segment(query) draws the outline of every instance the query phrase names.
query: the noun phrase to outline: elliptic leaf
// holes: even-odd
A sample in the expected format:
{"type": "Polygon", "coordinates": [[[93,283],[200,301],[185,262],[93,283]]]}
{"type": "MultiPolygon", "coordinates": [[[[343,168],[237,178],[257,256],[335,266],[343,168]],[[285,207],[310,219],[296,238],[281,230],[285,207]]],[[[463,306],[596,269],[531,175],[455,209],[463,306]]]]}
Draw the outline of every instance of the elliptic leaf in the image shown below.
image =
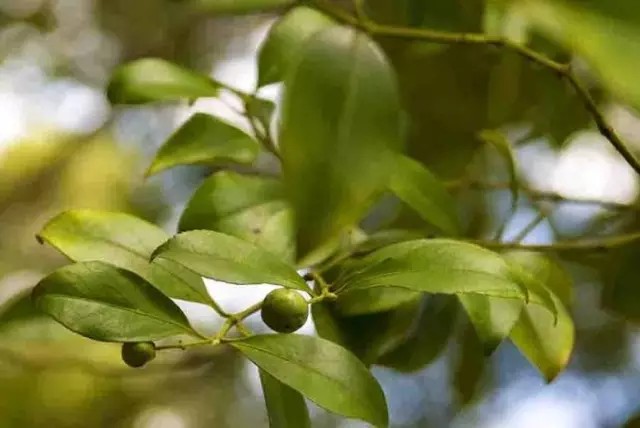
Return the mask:
{"type": "Polygon", "coordinates": [[[322,13],[308,7],[301,6],[291,10],[273,25],[260,49],[258,56],[258,87],[284,80],[302,45],[314,34],[334,24],[332,20],[322,13]]]}
{"type": "Polygon", "coordinates": [[[116,213],[88,210],[72,210],[60,214],[48,222],[38,235],[38,239],[47,242],[72,260],[80,262],[98,260],[136,273],[169,297],[208,304],[211,300],[201,277],[177,264],[165,260],[152,263],[148,262],[153,251],[170,237],[163,230],[152,224],[133,216],[122,213],[116,213]]]}
{"type": "Polygon", "coordinates": [[[455,203],[453,199],[443,186],[442,182],[425,167],[418,162],[406,156],[398,155],[395,158],[395,166],[390,177],[389,188],[395,195],[413,209],[426,221],[448,234],[453,235],[458,235],[460,230],[455,203]]]}
{"type": "Polygon", "coordinates": [[[391,245],[378,250],[349,265],[347,269],[337,281],[336,289],[354,290],[381,287],[399,287],[423,292],[453,294],[471,293],[502,297],[523,299],[526,297],[522,286],[515,277],[509,264],[498,254],[472,244],[444,239],[414,240],[391,245]]]}
{"type": "Polygon", "coordinates": [[[189,100],[201,97],[212,97],[217,95],[220,85],[207,76],[193,71],[159,58],[145,58],[130,62],[119,67],[113,73],[107,89],[107,96],[112,103],[123,104],[138,104],[157,101],[171,101],[184,99],[189,100]]]}
{"type": "Polygon", "coordinates": [[[178,230],[183,231],[199,229],[207,229],[229,234],[256,244],[287,260],[291,260],[294,256],[295,239],[293,233],[292,214],[284,199],[284,190],[280,181],[270,178],[251,176],[245,176],[229,171],[221,171],[206,179],[192,197],[181,217],[178,230]]]}
{"type": "Polygon", "coordinates": [[[353,355],[343,348],[327,340],[310,336],[286,334],[258,335],[230,342],[231,346],[235,347],[260,368],[284,384],[296,390],[323,408],[346,417],[364,420],[378,427],[388,427],[388,416],[384,393],[375,379],[362,363],[353,355]]]}
{"type": "Polygon", "coordinates": [[[133,342],[155,340],[174,335],[185,334],[197,335],[190,326],[185,316],[173,302],[141,278],[132,273],[98,261],[71,264],[59,269],[40,281],[33,291],[32,296],[35,306],[71,330],[84,336],[100,341],[133,342]]]}
{"type": "Polygon", "coordinates": [[[393,163],[389,161],[391,151],[402,147],[399,98],[393,70],[376,44],[366,35],[355,30],[337,26],[317,33],[301,49],[298,62],[294,65],[285,82],[281,128],[281,150],[287,194],[295,214],[298,242],[298,259],[312,258],[312,251],[335,239],[358,220],[385,186],[393,163]]]}
{"type": "Polygon", "coordinates": [[[199,164],[210,165],[228,161],[240,163],[250,163],[254,161],[260,149],[258,143],[249,135],[229,124],[213,116],[202,113],[196,113],[171,136],[159,150],[147,172],[147,176],[155,174],[166,169],[181,165],[199,164]]]}
{"type": "Polygon", "coordinates": [[[572,298],[572,280],[563,269],[549,258],[538,253],[519,251],[506,254],[507,258],[512,262],[520,265],[550,290],[557,307],[557,316],[537,305],[531,304],[525,306],[518,320],[511,331],[510,338],[518,348],[540,371],[548,381],[553,380],[567,365],[573,349],[575,331],[573,322],[567,308],[572,298]]]}
{"type": "Polygon", "coordinates": [[[293,267],[267,251],[253,244],[232,236],[212,231],[202,230],[179,233],[153,252],[152,258],[169,260],[178,263],[202,276],[209,278],[236,284],[259,284],[264,283],[283,286],[289,288],[309,291],[308,285],[297,273],[293,267]]]}

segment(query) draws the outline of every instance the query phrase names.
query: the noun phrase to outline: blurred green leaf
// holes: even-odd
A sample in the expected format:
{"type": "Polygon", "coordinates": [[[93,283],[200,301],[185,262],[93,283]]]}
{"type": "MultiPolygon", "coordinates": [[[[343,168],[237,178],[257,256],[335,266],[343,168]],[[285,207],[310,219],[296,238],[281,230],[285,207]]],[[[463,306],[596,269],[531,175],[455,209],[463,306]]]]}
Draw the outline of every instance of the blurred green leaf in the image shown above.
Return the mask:
{"type": "Polygon", "coordinates": [[[115,104],[138,104],[157,101],[171,101],[184,99],[188,100],[203,97],[212,97],[217,95],[220,85],[207,76],[182,67],[168,61],[157,58],[146,58],[133,61],[119,67],[113,73],[107,89],[107,95],[110,101],[115,104]]]}
{"type": "Polygon", "coordinates": [[[484,130],[479,133],[479,138],[486,143],[492,145],[498,152],[505,161],[507,163],[509,176],[509,186],[511,193],[511,201],[512,209],[516,208],[518,200],[519,185],[515,155],[511,146],[505,136],[501,132],[494,130],[484,130]]]}
{"type": "Polygon", "coordinates": [[[485,370],[485,358],[482,344],[479,339],[474,328],[470,324],[465,324],[463,328],[461,346],[457,354],[457,358],[453,365],[453,385],[460,404],[464,406],[470,403],[477,394],[479,385],[485,370]]]}
{"type": "Polygon", "coordinates": [[[378,250],[352,263],[335,284],[336,289],[354,290],[381,287],[397,287],[426,292],[451,294],[470,293],[483,294],[491,296],[524,299],[525,295],[522,285],[514,278],[510,265],[498,254],[475,245],[463,242],[443,239],[415,240],[391,245],[378,250]]]}
{"type": "Polygon", "coordinates": [[[310,428],[311,424],[306,404],[301,394],[295,390],[281,382],[263,370],[259,370],[261,383],[268,414],[270,428],[310,428]]]}
{"type": "Polygon", "coordinates": [[[460,231],[455,202],[451,196],[444,187],[443,183],[426,168],[416,161],[403,155],[397,155],[395,159],[395,164],[390,178],[389,189],[400,199],[413,209],[425,220],[450,235],[458,235],[460,231]]]}
{"type": "Polygon", "coordinates": [[[253,244],[232,236],[212,231],[201,230],[180,233],[169,240],[154,251],[152,256],[154,260],[169,260],[177,263],[205,277],[236,284],[257,284],[266,283],[306,291],[310,290],[308,285],[297,273],[293,267],[267,251],[253,244]]]}
{"type": "Polygon", "coordinates": [[[551,291],[551,295],[557,303],[557,319],[549,312],[538,306],[531,304],[525,306],[518,320],[511,330],[510,337],[513,342],[518,348],[540,371],[548,381],[553,380],[567,365],[573,349],[575,332],[574,325],[567,308],[571,303],[573,293],[571,277],[560,266],[551,259],[538,253],[522,251],[513,251],[504,255],[508,260],[521,266],[541,283],[551,291]]]}
{"type": "Polygon", "coordinates": [[[637,286],[640,281],[640,272],[638,268],[638,262],[640,255],[640,247],[635,245],[611,253],[606,260],[606,281],[602,293],[602,303],[604,307],[627,320],[635,323],[640,322],[640,288],[637,286]]]}
{"type": "Polygon", "coordinates": [[[172,262],[164,261],[148,263],[153,250],[168,239],[169,235],[156,226],[136,217],[125,214],[87,210],[73,210],[61,213],[47,223],[38,235],[38,239],[47,242],[72,260],[80,262],[98,260],[136,273],[169,297],[208,304],[211,299],[200,276],[172,262]]]}
{"type": "Polygon", "coordinates": [[[202,164],[210,165],[228,161],[242,163],[250,163],[254,161],[260,150],[258,143],[249,135],[229,124],[213,116],[202,113],[196,113],[172,135],[160,148],[146,174],[149,176],[170,168],[180,165],[202,164]]]}
{"type": "Polygon", "coordinates": [[[216,13],[245,13],[258,12],[271,9],[282,8],[294,4],[296,0],[192,0],[190,1],[206,11],[216,13]]]}
{"type": "Polygon", "coordinates": [[[141,278],[130,272],[96,261],[72,264],[59,269],[40,281],[33,291],[32,297],[36,307],[46,313],[71,330],[84,336],[101,341],[131,342],[155,340],[174,335],[185,334],[197,335],[190,326],[185,316],[173,302],[141,278]]]}
{"type": "Polygon", "coordinates": [[[259,51],[258,56],[258,87],[284,80],[292,65],[296,59],[302,45],[313,35],[335,24],[332,20],[325,15],[304,5],[291,10],[273,25],[259,51]]]}
{"type": "Polygon", "coordinates": [[[457,312],[457,303],[454,296],[440,295],[433,295],[427,297],[420,311],[418,318],[407,336],[394,348],[380,357],[375,363],[403,372],[414,372],[423,368],[437,358],[445,348],[453,331],[457,312]]]}
{"type": "Polygon", "coordinates": [[[594,69],[607,87],[617,96],[638,108],[640,104],[640,85],[637,78],[637,71],[640,67],[640,59],[636,56],[628,54],[640,50],[640,8],[635,0],[623,0],[606,2],[593,0],[576,1],[554,0],[540,0],[534,1],[520,0],[525,14],[535,27],[547,36],[583,57],[594,69]]]}
{"type": "Polygon", "coordinates": [[[246,176],[230,171],[220,171],[205,180],[189,201],[180,219],[179,231],[202,229],[212,230],[235,236],[256,244],[287,260],[292,260],[294,256],[295,240],[293,233],[292,214],[285,201],[282,183],[277,179],[253,176],[246,176]]]}
{"type": "Polygon", "coordinates": [[[279,334],[281,335],[258,335],[230,342],[231,346],[235,347],[260,368],[284,384],[298,391],[318,405],[330,411],[347,417],[360,419],[382,428],[388,426],[388,416],[384,393],[375,379],[358,359],[343,348],[327,340],[309,336],[279,334]]]}
{"type": "Polygon", "coordinates": [[[300,59],[287,77],[282,118],[281,143],[285,181],[288,195],[295,213],[298,241],[298,259],[311,258],[312,251],[336,238],[363,215],[377,194],[381,191],[390,172],[389,152],[401,148],[400,127],[400,109],[394,73],[378,46],[363,33],[343,27],[335,27],[316,34],[304,46],[300,54],[300,59]]]}
{"type": "Polygon", "coordinates": [[[389,245],[422,238],[426,235],[422,231],[399,229],[387,229],[374,232],[369,235],[361,242],[357,244],[354,250],[354,254],[365,254],[389,245]]]}
{"type": "Polygon", "coordinates": [[[332,303],[320,303],[312,305],[312,313],[317,332],[319,336],[332,341],[349,350],[368,365],[375,363],[379,357],[397,347],[408,336],[415,321],[420,306],[421,296],[417,294],[412,296],[412,299],[399,302],[390,310],[373,313],[366,313],[353,316],[345,316],[338,311],[336,305],[332,303]]]}

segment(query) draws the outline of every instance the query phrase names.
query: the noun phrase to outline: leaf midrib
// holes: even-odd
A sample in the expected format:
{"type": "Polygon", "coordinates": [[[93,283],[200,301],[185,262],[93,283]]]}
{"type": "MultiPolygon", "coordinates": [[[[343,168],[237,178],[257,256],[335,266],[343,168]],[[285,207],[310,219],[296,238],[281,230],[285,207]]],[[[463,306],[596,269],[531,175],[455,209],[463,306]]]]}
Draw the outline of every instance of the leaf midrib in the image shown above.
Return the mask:
{"type": "Polygon", "coordinates": [[[64,294],[46,292],[39,297],[39,299],[48,297],[59,298],[65,300],[77,300],[79,301],[95,303],[118,310],[126,312],[130,312],[140,316],[149,318],[179,327],[183,330],[190,333],[194,332],[192,328],[170,319],[165,319],[149,313],[123,306],[119,306],[115,304],[98,300],[94,300],[89,298],[64,294]]]}

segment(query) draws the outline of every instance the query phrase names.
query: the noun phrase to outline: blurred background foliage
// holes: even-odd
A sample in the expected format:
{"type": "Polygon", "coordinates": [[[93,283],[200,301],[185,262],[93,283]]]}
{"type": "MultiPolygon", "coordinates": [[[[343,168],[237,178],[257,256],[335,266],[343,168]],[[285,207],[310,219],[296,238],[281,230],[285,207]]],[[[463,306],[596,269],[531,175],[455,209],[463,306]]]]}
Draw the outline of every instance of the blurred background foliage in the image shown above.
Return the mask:
{"type": "MultiPolygon", "coordinates": [[[[151,0],[0,0],[0,427],[159,427],[163,428],[267,426],[254,371],[228,351],[175,353],[140,371],[128,370],[119,360],[119,346],[92,342],[70,333],[32,310],[25,295],[40,277],[66,261],[33,238],[45,221],[65,208],[95,208],[133,213],[174,231],[179,210],[209,169],[181,168],[144,182],[143,174],[152,152],[193,111],[209,111],[243,125],[233,112],[211,99],[187,105],[111,109],[102,93],[111,70],[121,62],[145,56],[159,56],[212,74],[230,85],[251,91],[255,78],[255,50],[275,16],[267,14],[235,16],[215,13],[216,0],[201,0],[198,7],[187,1],[151,0]]],[[[409,152],[450,183],[457,196],[468,237],[492,237],[505,225],[502,237],[510,240],[537,216],[541,219],[522,242],[545,244],[564,238],[614,235],[639,229],[638,178],[597,132],[583,105],[565,81],[511,53],[493,47],[436,45],[380,38],[381,43],[397,71],[406,114],[409,152]],[[516,211],[512,213],[504,159],[477,136],[482,129],[503,129],[519,162],[522,194],[516,211]],[[608,204],[565,203],[557,197],[603,200],[608,204]]],[[[591,255],[575,254],[562,258],[575,280],[574,315],[578,342],[569,369],[548,386],[508,342],[487,360],[465,319],[454,324],[445,301],[429,301],[432,316],[419,319],[423,334],[415,338],[422,352],[413,361],[432,362],[424,369],[404,374],[381,368],[376,370],[388,396],[394,427],[621,427],[640,407],[640,337],[634,323],[640,321],[640,272],[637,268],[639,245],[591,255]]],[[[367,11],[378,22],[443,30],[485,32],[519,40],[559,61],[570,61],[607,116],[636,152],[640,142],[636,76],[640,59],[640,4],[635,0],[602,1],[400,0],[369,0],[367,11]],[[570,46],[583,56],[573,58],[565,47],[570,46]]],[[[370,222],[409,228],[420,221],[404,207],[383,205],[370,222]]],[[[316,411],[316,426],[360,426],[316,411]]],[[[351,325],[383,326],[385,319],[358,319],[351,325]]],[[[266,88],[265,95],[277,98],[277,88],[266,88]]],[[[371,345],[357,332],[364,348],[371,345]]]]}

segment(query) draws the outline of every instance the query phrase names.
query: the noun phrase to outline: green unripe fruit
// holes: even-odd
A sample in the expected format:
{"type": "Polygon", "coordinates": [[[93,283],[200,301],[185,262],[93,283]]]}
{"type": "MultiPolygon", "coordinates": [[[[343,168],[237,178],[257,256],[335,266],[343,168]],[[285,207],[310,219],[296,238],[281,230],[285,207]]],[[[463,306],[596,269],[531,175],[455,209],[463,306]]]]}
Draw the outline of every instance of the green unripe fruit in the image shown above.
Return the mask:
{"type": "Polygon", "coordinates": [[[121,351],[121,355],[124,362],[131,367],[138,368],[143,366],[147,363],[155,358],[156,354],[155,344],[152,342],[136,342],[134,343],[123,343],[121,351]]]}
{"type": "Polygon", "coordinates": [[[261,316],[264,323],[276,332],[285,333],[291,333],[297,330],[303,326],[307,320],[308,316],[308,304],[302,295],[293,290],[281,288],[272,291],[264,299],[261,310],[261,316]]]}

